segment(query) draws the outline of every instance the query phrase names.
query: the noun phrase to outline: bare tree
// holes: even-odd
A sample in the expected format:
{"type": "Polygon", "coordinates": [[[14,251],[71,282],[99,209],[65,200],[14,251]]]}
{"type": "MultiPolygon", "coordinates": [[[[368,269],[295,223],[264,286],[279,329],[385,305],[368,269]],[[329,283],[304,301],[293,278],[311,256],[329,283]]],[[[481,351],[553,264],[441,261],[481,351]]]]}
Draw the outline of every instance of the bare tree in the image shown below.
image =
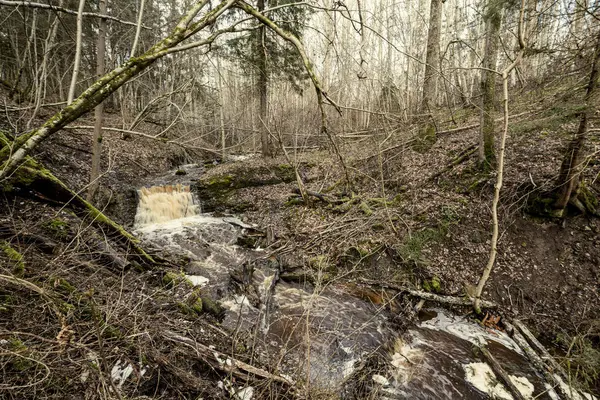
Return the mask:
{"type": "Polygon", "coordinates": [[[486,169],[495,163],[494,137],[495,133],[494,113],[495,107],[496,68],[498,52],[499,31],[501,26],[503,5],[501,0],[488,0],[487,7],[484,18],[486,24],[485,47],[481,83],[481,104],[479,158],[481,165],[486,169]]]}
{"type": "Polygon", "coordinates": [[[513,62],[499,73],[502,77],[503,91],[503,129],[501,139],[496,181],[494,189],[494,195],[492,203],[492,236],[488,261],[478,282],[474,296],[473,306],[476,313],[481,314],[481,297],[485,286],[490,276],[496,260],[499,235],[498,207],[503,180],[505,151],[508,133],[509,115],[509,98],[508,81],[510,72],[520,63],[526,48],[523,29],[526,0],[522,0],[519,14],[518,33],[519,51],[513,62]]]}
{"type": "Polygon", "coordinates": [[[554,205],[555,211],[555,215],[561,217],[569,203],[574,205],[583,211],[588,211],[595,212],[585,200],[580,198],[581,193],[581,172],[586,158],[585,153],[585,146],[588,136],[588,123],[593,111],[593,106],[591,101],[596,89],[598,83],[600,56],[600,31],[599,31],[591,66],[591,70],[584,100],[584,109],[580,112],[578,130],[568,146],[563,159],[557,181],[556,201],[554,205]]]}
{"type": "MultiPolygon", "coordinates": [[[[258,64],[257,90],[259,97],[259,116],[262,121],[268,121],[268,68],[267,49],[265,43],[266,27],[262,24],[258,32],[258,40],[260,40],[260,44],[258,54],[258,64]]],[[[263,124],[261,127],[261,152],[263,157],[268,157],[272,156],[272,152],[269,135],[263,124]]],[[[265,8],[265,0],[258,0],[257,5],[257,9],[259,12],[263,12],[265,8]]]]}
{"type": "Polygon", "coordinates": [[[446,0],[431,0],[430,5],[429,26],[427,40],[427,47],[425,67],[425,76],[423,86],[423,90],[421,106],[421,112],[429,113],[430,109],[434,104],[436,96],[436,79],[439,74],[440,68],[440,43],[442,16],[442,5],[446,0]]]}
{"type": "MultiPolygon", "coordinates": [[[[99,184],[100,165],[102,150],[102,139],[103,141],[102,131],[104,114],[103,103],[99,103],[95,109],[95,118],[94,133],[92,139],[92,158],[90,178],[90,183],[87,194],[87,200],[91,202],[99,184]]],[[[103,17],[99,22],[99,26],[97,42],[97,67],[96,72],[97,78],[103,77],[105,70],[105,58],[106,36],[106,21],[103,17]]],[[[108,0],[100,0],[99,5],[99,10],[101,14],[106,14],[108,0]]]]}
{"type": "Polygon", "coordinates": [[[85,4],[85,0],[80,0],[78,9],[77,22],[76,45],[75,56],[73,65],[73,69],[71,82],[68,94],[67,104],[71,104],[75,96],[75,93],[78,76],[81,60],[82,39],[83,21],[83,11],[85,4]]]}

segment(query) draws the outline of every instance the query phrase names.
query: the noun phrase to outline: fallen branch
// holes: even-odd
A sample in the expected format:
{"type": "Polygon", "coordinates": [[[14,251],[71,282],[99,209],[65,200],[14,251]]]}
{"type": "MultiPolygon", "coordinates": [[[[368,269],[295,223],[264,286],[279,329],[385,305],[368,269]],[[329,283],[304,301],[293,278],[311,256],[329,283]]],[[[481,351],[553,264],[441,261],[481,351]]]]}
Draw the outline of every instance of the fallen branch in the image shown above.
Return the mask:
{"type": "MultiPolygon", "coordinates": [[[[455,296],[449,296],[439,295],[432,293],[414,290],[406,288],[402,290],[412,296],[427,300],[445,304],[465,306],[472,305],[472,300],[468,298],[459,297],[455,296]]],[[[499,307],[495,303],[487,301],[482,301],[481,304],[484,308],[490,309],[499,307]]]]}
{"type": "MultiPolygon", "coordinates": [[[[102,130],[112,132],[125,133],[140,136],[167,144],[173,144],[181,147],[185,149],[190,149],[204,151],[221,156],[221,152],[216,150],[198,146],[189,146],[185,144],[178,142],[175,140],[167,140],[157,135],[152,135],[141,132],[111,127],[102,127],[102,130]]],[[[95,128],[93,126],[81,125],[75,126],[67,126],[62,129],[73,130],[79,129],[86,130],[92,130],[95,128]]],[[[229,147],[231,148],[235,146],[229,147]]]]}
{"type": "Polygon", "coordinates": [[[49,254],[53,254],[60,245],[60,244],[48,238],[39,235],[23,232],[18,232],[10,227],[4,226],[0,226],[0,238],[9,240],[12,238],[17,238],[19,243],[30,245],[33,244],[37,246],[42,252],[49,254]]]}
{"type": "Polygon", "coordinates": [[[470,156],[476,152],[478,148],[477,144],[470,146],[465,150],[462,153],[443,169],[430,177],[430,180],[434,180],[443,174],[453,169],[453,168],[469,158],[470,156]]]}
{"type": "Polygon", "coordinates": [[[24,162],[7,181],[11,184],[28,189],[33,192],[54,201],[67,205],[83,218],[91,218],[94,224],[105,229],[109,237],[112,237],[126,247],[128,251],[132,251],[133,255],[137,256],[138,260],[148,268],[156,264],[155,260],[140,247],[140,241],[129,233],[121,226],[106,216],[99,210],[70,189],[60,180],[31,157],[27,157],[24,162]]]}
{"type": "MultiPolygon", "coordinates": [[[[306,193],[308,195],[316,198],[325,203],[330,204],[339,203],[344,201],[341,200],[333,199],[328,196],[328,195],[321,193],[313,191],[307,190],[306,193]]],[[[296,194],[301,195],[301,191],[297,188],[293,188],[295,189],[292,189],[292,193],[296,194]]]]}
{"type": "Polygon", "coordinates": [[[512,394],[514,399],[521,400],[526,400],[522,393],[519,390],[510,378],[508,374],[496,359],[492,355],[486,347],[482,346],[477,348],[478,349],[491,367],[493,371],[502,381],[512,394]]]}
{"type": "Polygon", "coordinates": [[[559,375],[552,373],[552,369],[548,367],[548,366],[530,345],[520,332],[511,324],[509,322],[503,321],[503,322],[507,329],[507,331],[515,342],[523,351],[527,357],[548,382],[552,384],[553,387],[558,387],[559,390],[564,397],[569,400],[574,400],[582,398],[576,390],[565,383],[559,375]]]}
{"type": "Polygon", "coordinates": [[[522,322],[518,320],[512,320],[514,326],[519,330],[532,346],[541,354],[541,358],[552,368],[552,372],[558,373],[565,379],[569,378],[566,372],[550,354],[546,348],[542,345],[522,322]]]}
{"type": "Polygon", "coordinates": [[[241,379],[248,380],[250,376],[254,376],[291,386],[295,384],[293,380],[277,375],[235,359],[225,354],[210,348],[191,339],[177,334],[171,331],[167,331],[162,335],[167,339],[177,343],[181,343],[195,350],[197,356],[218,370],[231,374],[241,379]]]}
{"type": "MultiPolygon", "coordinates": [[[[417,139],[415,136],[398,144],[389,147],[382,150],[376,154],[371,155],[357,161],[363,162],[371,159],[378,156],[379,154],[383,154],[396,149],[409,146],[409,145],[414,143],[417,139]]],[[[436,131],[436,136],[447,135],[464,131],[477,128],[481,125],[478,123],[476,124],[470,125],[451,129],[442,131],[436,131]]],[[[525,112],[509,116],[510,119],[532,113],[532,111],[525,112]]],[[[504,118],[499,118],[494,121],[499,122],[504,121],[504,118]]]]}
{"type": "MultiPolygon", "coordinates": [[[[425,300],[432,301],[444,304],[463,306],[468,306],[472,305],[472,299],[454,296],[438,295],[433,293],[415,290],[401,286],[373,281],[361,278],[358,279],[360,281],[371,286],[377,286],[386,289],[396,290],[397,291],[406,293],[411,296],[420,298],[425,300]]],[[[483,307],[491,309],[499,307],[495,303],[487,301],[482,301],[481,303],[483,307]]]]}
{"type": "MultiPolygon", "coordinates": [[[[57,6],[50,4],[41,3],[37,3],[29,1],[16,1],[0,0],[0,6],[11,6],[16,7],[23,6],[27,7],[51,10],[56,12],[60,12],[73,15],[78,15],[77,11],[68,9],[63,7],[57,6]]],[[[110,20],[127,25],[134,26],[138,25],[134,22],[126,21],[112,16],[106,15],[90,12],[83,12],[82,15],[86,17],[91,17],[110,20]]],[[[152,28],[142,25],[143,29],[150,29],[152,28]]]]}

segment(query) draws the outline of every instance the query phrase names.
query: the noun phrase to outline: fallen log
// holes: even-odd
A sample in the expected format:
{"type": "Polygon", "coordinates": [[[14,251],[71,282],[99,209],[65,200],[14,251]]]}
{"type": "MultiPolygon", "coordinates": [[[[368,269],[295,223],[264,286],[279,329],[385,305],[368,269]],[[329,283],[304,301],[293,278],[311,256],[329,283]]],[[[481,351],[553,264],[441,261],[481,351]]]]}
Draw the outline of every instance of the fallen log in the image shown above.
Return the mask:
{"type": "Polygon", "coordinates": [[[526,400],[526,399],[513,382],[508,374],[497,360],[496,360],[485,346],[481,346],[477,348],[481,353],[487,362],[491,367],[494,373],[501,379],[504,384],[509,390],[515,399],[520,400],[526,400]]]}
{"type": "Polygon", "coordinates": [[[166,331],[163,335],[166,339],[174,342],[183,344],[195,350],[197,356],[209,364],[216,369],[233,375],[244,380],[248,380],[253,376],[290,386],[295,385],[295,382],[289,378],[274,374],[241,361],[233,358],[230,356],[210,348],[187,337],[182,336],[172,331],[166,331]]]}
{"type": "Polygon", "coordinates": [[[581,396],[576,389],[565,383],[559,375],[552,373],[552,369],[549,367],[529,344],[523,336],[513,325],[506,321],[503,322],[506,327],[508,332],[512,338],[523,351],[535,367],[553,387],[557,387],[560,393],[568,400],[578,400],[585,397],[581,396]]]}
{"type": "MultiPolygon", "coordinates": [[[[362,278],[359,278],[359,282],[373,286],[377,286],[386,289],[394,290],[405,293],[411,296],[420,298],[425,300],[432,301],[444,304],[463,306],[472,306],[472,299],[455,296],[438,295],[433,293],[416,290],[401,286],[373,281],[362,278]]],[[[481,303],[484,308],[494,309],[498,307],[495,303],[487,301],[482,301],[481,303]]]]}
{"type": "Polygon", "coordinates": [[[552,372],[559,373],[564,379],[568,379],[568,376],[566,372],[550,354],[546,348],[542,345],[522,322],[518,320],[513,320],[512,322],[515,327],[519,330],[532,346],[541,354],[541,358],[552,368],[552,372]]]}

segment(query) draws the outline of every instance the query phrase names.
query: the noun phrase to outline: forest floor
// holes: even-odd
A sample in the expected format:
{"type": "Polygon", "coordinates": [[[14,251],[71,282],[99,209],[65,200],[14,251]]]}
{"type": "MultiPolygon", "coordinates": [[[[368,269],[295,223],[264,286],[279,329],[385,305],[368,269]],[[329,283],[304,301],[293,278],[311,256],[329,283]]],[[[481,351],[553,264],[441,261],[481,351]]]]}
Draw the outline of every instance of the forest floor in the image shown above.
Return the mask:
{"type": "MultiPolygon", "coordinates": [[[[341,146],[354,185],[345,188],[343,171],[333,152],[298,153],[294,159],[310,191],[324,194],[328,203],[312,196],[312,206],[295,205],[297,185],[294,181],[259,186],[249,178],[269,171],[276,177],[287,161],[284,157],[266,161],[258,157],[239,163],[229,163],[210,168],[200,180],[201,196],[217,195],[220,200],[218,211],[241,213],[248,222],[273,229],[276,240],[269,248],[273,255],[284,255],[297,265],[310,265],[313,260],[327,260],[336,267],[326,276],[329,282],[359,284],[356,294],[372,301],[384,302],[386,297],[378,284],[422,289],[447,295],[467,296],[472,294],[489,256],[491,235],[491,205],[496,175],[481,173],[477,167],[477,154],[472,151],[478,139],[477,128],[440,134],[436,143],[425,151],[416,151],[410,140],[414,134],[409,128],[390,137],[382,146],[384,136],[341,146]]],[[[568,102],[556,107],[552,98],[524,112],[513,111],[506,151],[506,166],[499,210],[500,234],[496,264],[483,296],[500,305],[501,314],[522,319],[569,369],[571,373],[592,387],[600,389],[600,218],[573,212],[565,219],[550,219],[539,215],[533,199],[551,189],[558,172],[565,144],[579,123],[568,102]]],[[[595,135],[590,146],[595,153],[588,159],[585,181],[596,198],[600,198],[600,165],[597,151],[600,138],[595,135]]],[[[474,112],[462,109],[460,115],[438,127],[438,131],[450,130],[457,126],[469,126],[478,122],[474,112]]]]}
{"type": "MultiPolygon", "coordinates": [[[[330,266],[325,283],[337,282],[354,287],[356,296],[385,303],[385,285],[406,286],[447,295],[469,296],[488,258],[491,233],[491,203],[496,176],[479,172],[473,147],[477,142],[476,128],[444,133],[426,151],[410,141],[418,127],[405,126],[372,138],[341,145],[353,186],[344,185],[344,174],[334,154],[324,151],[291,154],[311,191],[326,194],[327,203],[314,198],[312,205],[294,204],[292,169],[282,155],[268,161],[254,156],[242,161],[211,164],[201,176],[187,176],[215,212],[232,212],[272,234],[273,240],[264,244],[271,255],[311,269],[312,260],[325,260],[330,266]]],[[[166,332],[205,338],[202,342],[228,354],[233,345],[214,317],[205,313],[200,317],[184,312],[190,300],[184,283],[165,280],[178,266],[166,261],[157,270],[122,269],[97,249],[105,234],[91,221],[35,193],[3,192],[0,201],[0,280],[0,343],[10,356],[0,355],[6,398],[64,398],[65,394],[80,393],[80,398],[108,397],[120,381],[109,378],[116,365],[130,365],[137,385],[130,393],[168,393],[175,399],[191,392],[219,398],[223,390],[215,386],[221,373],[201,362],[189,346],[165,337],[166,332]]],[[[501,315],[521,318],[587,388],[598,390],[600,363],[600,219],[573,213],[562,221],[539,217],[529,207],[535,195],[551,188],[562,159],[561,151],[577,124],[574,108],[554,106],[556,99],[543,95],[533,108],[531,99],[520,99],[513,112],[506,151],[506,169],[499,210],[500,224],[499,256],[483,297],[499,304],[501,315]]],[[[122,139],[118,133],[108,133],[104,147],[110,150],[96,204],[124,227],[132,226],[136,203],[135,189],[153,182],[156,177],[189,162],[209,161],[201,155],[145,138],[122,139]]],[[[44,144],[36,156],[75,190],[84,190],[88,175],[90,131],[64,131],[44,144]]],[[[474,110],[441,114],[438,132],[478,123],[474,110]]],[[[591,159],[584,178],[594,194],[600,193],[598,153],[591,159]]],[[[107,238],[119,254],[128,250],[107,238]]],[[[592,136],[592,147],[598,148],[598,136],[592,136]]],[[[271,394],[283,388],[270,384],[271,394]]]]}

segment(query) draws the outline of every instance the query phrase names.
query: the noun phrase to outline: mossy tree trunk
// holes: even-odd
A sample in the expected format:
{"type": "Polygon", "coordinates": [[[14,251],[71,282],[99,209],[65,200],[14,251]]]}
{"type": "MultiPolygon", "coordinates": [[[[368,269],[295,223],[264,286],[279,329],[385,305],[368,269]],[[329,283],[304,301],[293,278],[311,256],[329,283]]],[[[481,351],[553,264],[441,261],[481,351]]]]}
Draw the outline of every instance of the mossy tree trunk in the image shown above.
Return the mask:
{"type": "MultiPolygon", "coordinates": [[[[600,30],[599,30],[591,67],[591,71],[584,101],[584,108],[579,117],[579,123],[578,130],[568,146],[563,159],[556,185],[556,201],[554,205],[555,215],[561,217],[568,204],[572,203],[579,208],[586,209],[589,202],[578,198],[580,194],[587,195],[580,189],[581,181],[581,173],[586,157],[585,150],[585,146],[588,136],[588,122],[593,109],[591,104],[592,97],[596,91],[596,87],[598,83],[600,54],[600,30]]],[[[596,210],[587,210],[589,211],[596,212],[596,210]]]]}
{"type": "Polygon", "coordinates": [[[426,113],[430,113],[430,108],[434,105],[436,94],[436,84],[440,66],[440,39],[442,15],[442,5],[446,0],[431,0],[430,5],[430,10],[426,57],[425,74],[423,86],[423,90],[421,106],[421,112],[426,113]]]}
{"type": "Polygon", "coordinates": [[[498,0],[489,0],[485,16],[484,17],[486,23],[487,29],[485,40],[485,48],[481,84],[481,103],[480,126],[479,160],[482,168],[487,169],[495,165],[496,160],[494,147],[495,131],[494,115],[495,105],[496,69],[498,50],[499,33],[501,25],[502,15],[502,6],[498,0]]]}

